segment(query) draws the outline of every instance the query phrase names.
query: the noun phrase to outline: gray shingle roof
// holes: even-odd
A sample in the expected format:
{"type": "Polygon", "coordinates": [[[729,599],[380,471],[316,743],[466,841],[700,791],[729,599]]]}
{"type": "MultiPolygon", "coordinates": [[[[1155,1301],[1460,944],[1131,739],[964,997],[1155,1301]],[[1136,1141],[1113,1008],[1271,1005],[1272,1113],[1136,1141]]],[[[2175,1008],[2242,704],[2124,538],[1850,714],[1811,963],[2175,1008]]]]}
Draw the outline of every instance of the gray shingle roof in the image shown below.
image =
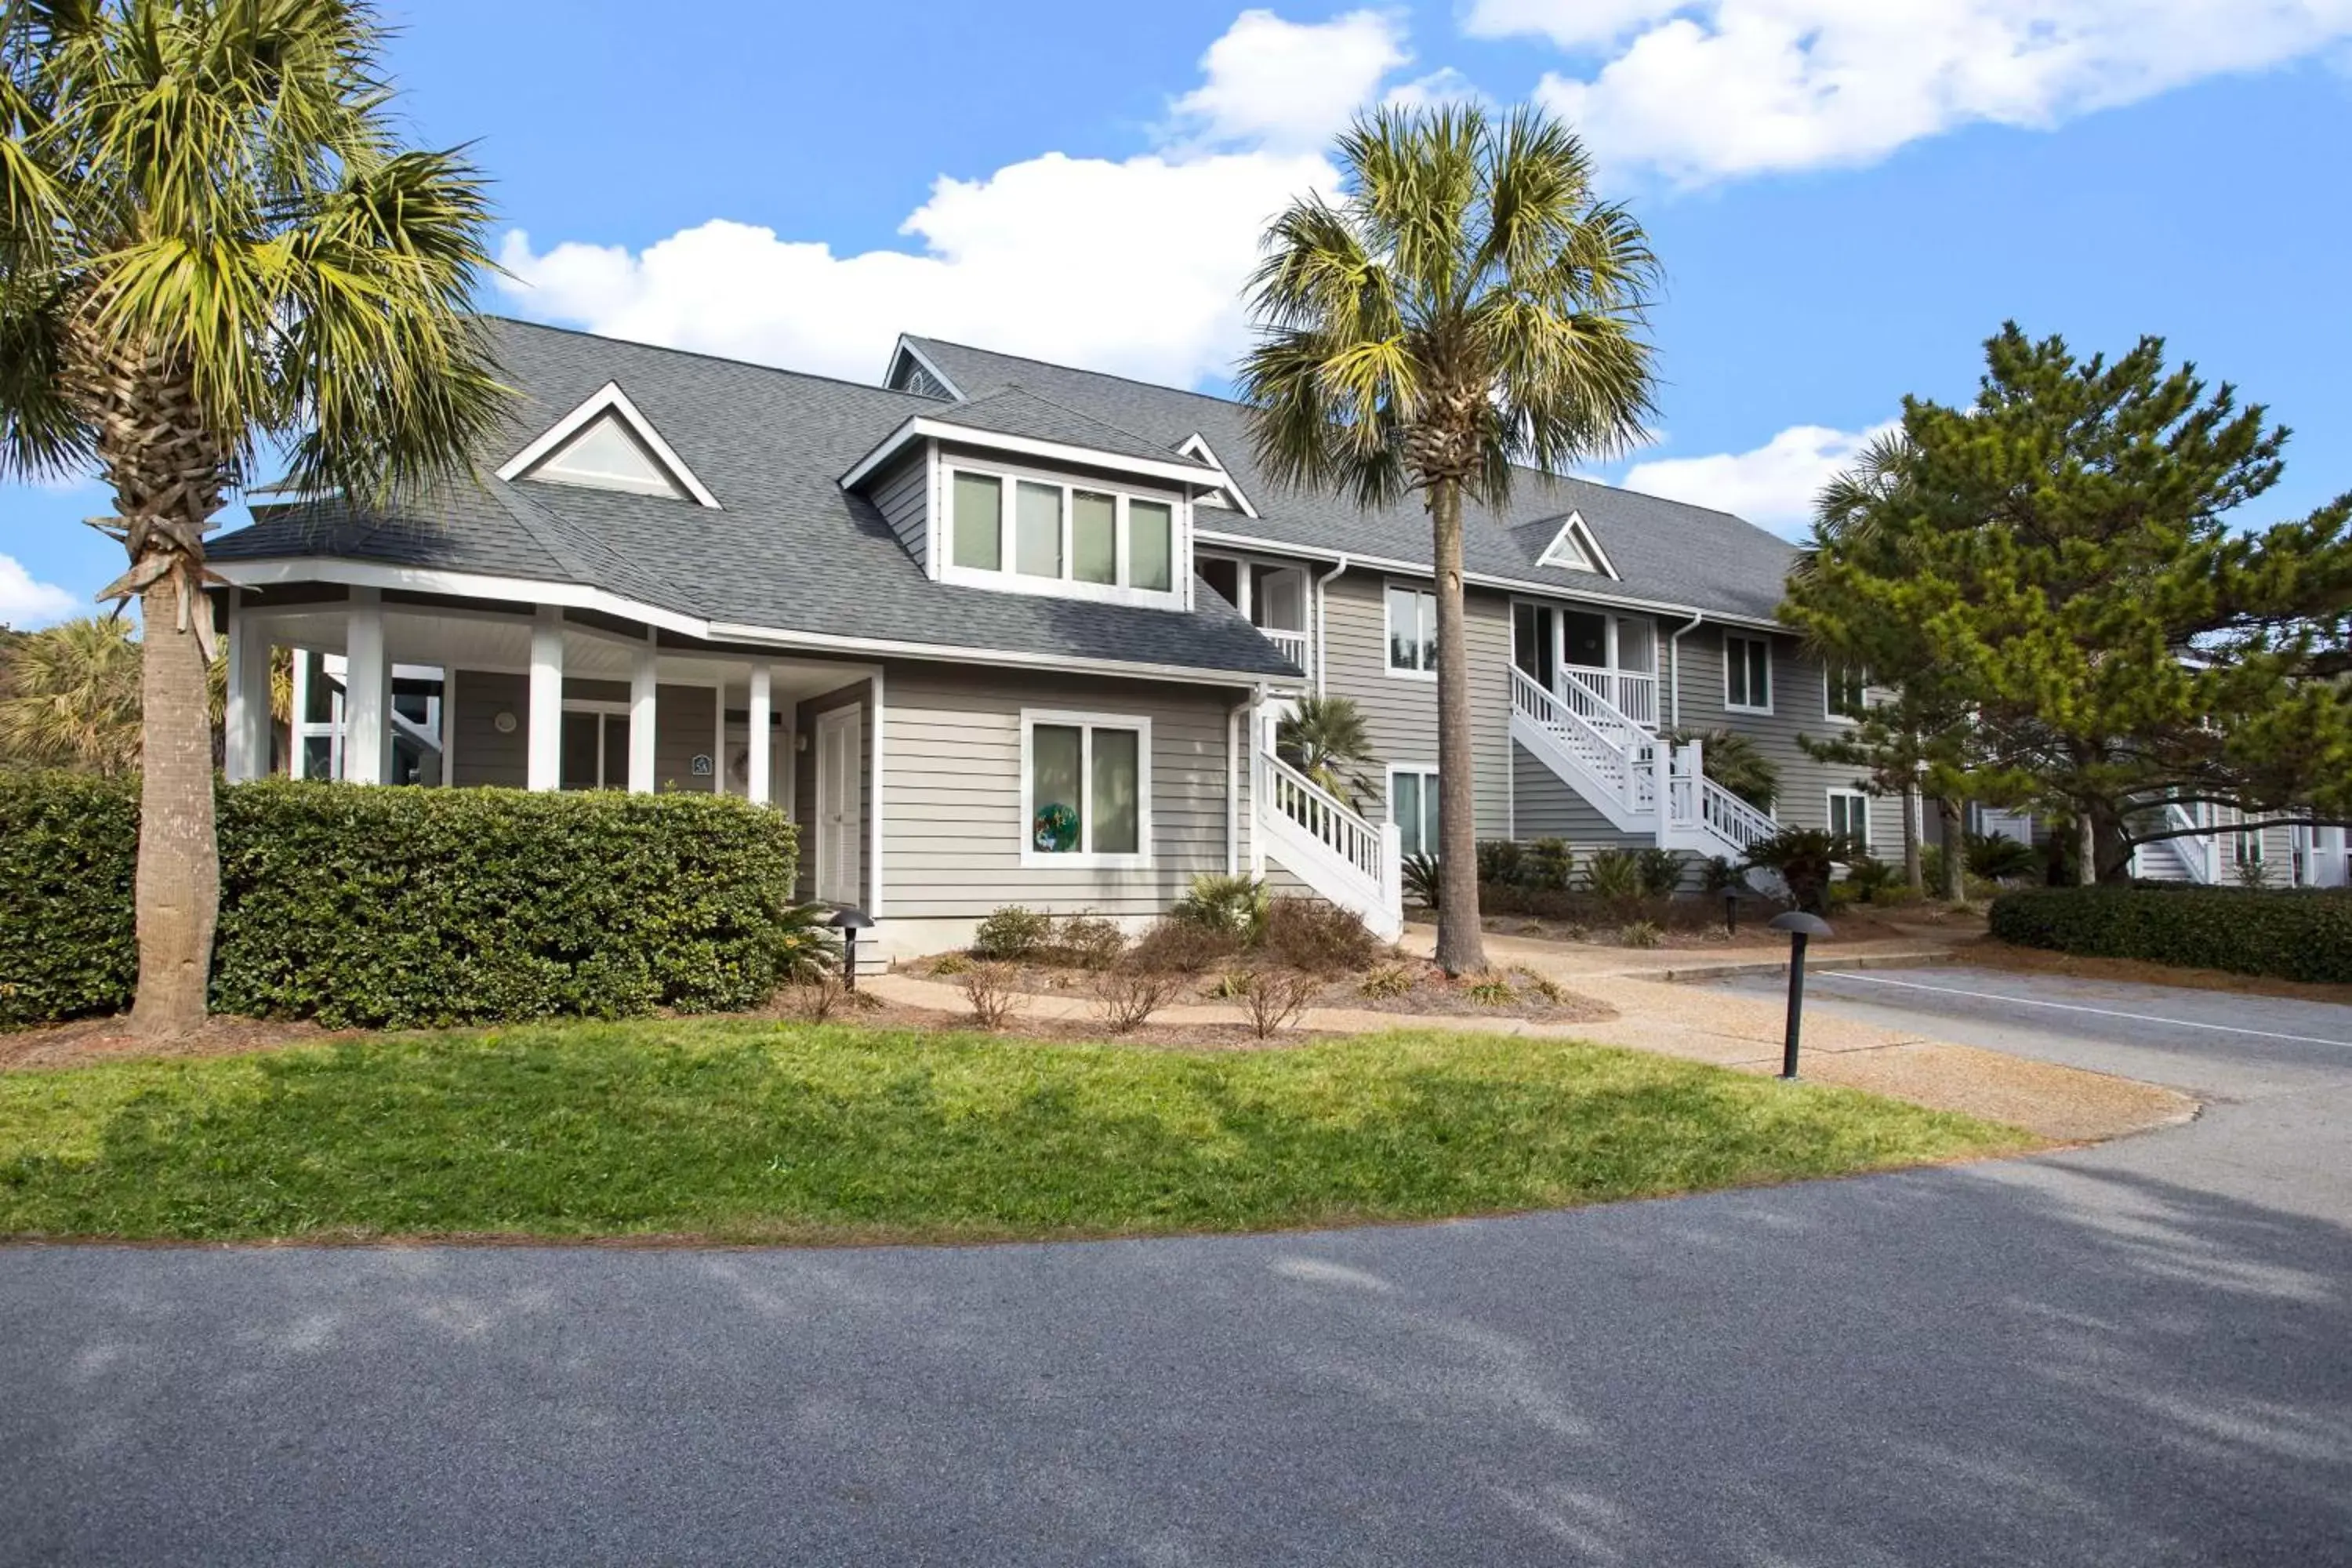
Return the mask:
{"type": "MultiPolygon", "coordinates": [[[[378,517],[357,518],[338,503],[284,509],[213,543],[209,553],[225,562],[318,554],[593,585],[663,609],[719,623],[936,646],[943,652],[977,649],[1266,676],[1296,675],[1291,665],[1213,594],[1189,614],[991,591],[930,581],[867,499],[843,492],[836,479],[912,414],[938,417],[953,410],[934,398],[499,319],[491,322],[506,381],[520,392],[502,430],[480,456],[480,484],[443,486],[378,517]],[[495,468],[612,380],[723,505],[716,510],[688,501],[488,477],[495,468]]],[[[1004,401],[1002,411],[1051,409],[1046,398],[1004,401]]],[[[1064,409],[1057,418],[1098,423],[1064,409]]]]}
{"type": "MultiPolygon", "coordinates": [[[[1770,619],[1795,551],[1789,543],[1730,514],[1579,479],[1521,470],[1521,480],[1501,512],[1479,510],[1465,518],[1465,566],[1475,574],[1556,585],[1563,592],[1599,592],[1741,617],[1770,619]],[[1570,510],[1580,513],[1622,576],[1620,584],[1538,562],[1541,552],[1570,510]]],[[[907,340],[976,402],[1016,385],[1172,449],[1196,432],[1204,437],[1260,515],[1255,521],[1238,512],[1197,526],[1319,551],[1358,552],[1426,566],[1431,557],[1427,518],[1417,502],[1366,512],[1338,495],[1278,489],[1254,461],[1244,407],[1228,400],[926,338],[907,340]]]]}
{"type": "Polygon", "coordinates": [[[924,416],[930,421],[969,426],[976,430],[1035,438],[1118,455],[1202,468],[1204,476],[1213,470],[1172,448],[1045,397],[1016,384],[967,403],[933,407],[924,416]]]}

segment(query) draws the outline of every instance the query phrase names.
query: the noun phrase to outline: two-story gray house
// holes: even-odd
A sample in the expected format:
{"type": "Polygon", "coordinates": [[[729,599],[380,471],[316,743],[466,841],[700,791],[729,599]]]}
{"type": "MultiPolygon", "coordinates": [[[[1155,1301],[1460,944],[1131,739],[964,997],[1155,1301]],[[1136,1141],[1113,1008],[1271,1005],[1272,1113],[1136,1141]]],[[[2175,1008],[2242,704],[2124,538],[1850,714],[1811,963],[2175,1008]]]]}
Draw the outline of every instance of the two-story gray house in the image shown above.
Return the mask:
{"type": "Polygon", "coordinates": [[[1005,902],[1147,920],[1204,872],[1254,871],[1358,910],[1381,931],[1400,926],[1399,857],[1433,847],[1438,790],[1472,789],[1482,837],[1672,847],[1732,857],[1783,821],[1894,840],[1896,807],[1805,756],[1796,737],[1827,731],[1860,696],[1801,655],[1774,618],[1790,547],[1736,516],[1529,472],[1504,512],[1472,515],[1465,545],[1476,757],[1469,779],[1438,779],[1429,528],[1417,504],[1366,514],[1339,497],[1277,490],[1253,466],[1244,408],[1227,400],[918,337],[903,338],[874,386],[500,320],[490,324],[507,380],[520,395],[472,483],[363,515],[332,497],[260,496],[255,523],[214,545],[231,650],[228,766],[234,778],[269,771],[268,650],[299,649],[292,773],[376,784],[729,791],[786,811],[803,829],[804,894],[868,910],[889,953],[942,949],[1005,902]],[[1364,710],[1379,754],[1372,798],[1337,800],[1274,756],[1271,738],[1286,705],[1310,690],[1350,697],[1364,710]],[[1751,735],[1779,767],[1780,795],[1762,812],[1708,783],[1697,747],[1665,743],[1661,731],[1722,727],[1751,735]]]}

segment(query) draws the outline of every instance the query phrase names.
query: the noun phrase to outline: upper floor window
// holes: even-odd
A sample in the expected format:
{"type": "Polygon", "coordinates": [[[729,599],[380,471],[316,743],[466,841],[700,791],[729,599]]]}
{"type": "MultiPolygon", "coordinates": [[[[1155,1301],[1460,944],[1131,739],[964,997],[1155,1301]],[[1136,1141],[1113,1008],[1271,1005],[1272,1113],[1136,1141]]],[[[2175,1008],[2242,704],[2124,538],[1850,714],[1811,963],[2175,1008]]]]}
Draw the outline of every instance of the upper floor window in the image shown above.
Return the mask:
{"type": "Polygon", "coordinates": [[[1768,638],[1727,634],[1725,638],[1725,705],[1731,710],[1769,713],[1772,710],[1771,678],[1771,645],[1768,638]]]}
{"type": "Polygon", "coordinates": [[[1437,661],[1436,602],[1434,593],[1391,584],[1386,592],[1386,621],[1389,671],[1400,675],[1433,676],[1437,661]]]}
{"type": "Polygon", "coordinates": [[[948,552],[944,577],[1036,592],[1067,591],[1079,597],[1181,604],[1177,573],[1177,506],[1172,500],[1043,476],[956,466],[947,470],[948,552]]]}
{"type": "Polygon", "coordinates": [[[1866,715],[1868,705],[1867,691],[1868,675],[1861,667],[1833,663],[1824,668],[1825,711],[1832,717],[1852,721],[1859,721],[1866,715]]]}

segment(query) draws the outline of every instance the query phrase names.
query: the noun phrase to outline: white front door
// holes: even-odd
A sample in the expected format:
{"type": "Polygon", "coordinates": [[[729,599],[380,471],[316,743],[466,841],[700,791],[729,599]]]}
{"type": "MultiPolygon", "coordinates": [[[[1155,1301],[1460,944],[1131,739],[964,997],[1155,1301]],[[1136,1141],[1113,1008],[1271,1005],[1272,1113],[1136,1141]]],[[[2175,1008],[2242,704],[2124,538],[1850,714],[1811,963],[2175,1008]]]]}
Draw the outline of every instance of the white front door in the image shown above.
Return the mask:
{"type": "Polygon", "coordinates": [[[820,900],[853,905],[861,903],[860,862],[863,835],[860,754],[862,744],[861,710],[851,707],[825,714],[817,721],[816,748],[815,889],[820,900]]]}

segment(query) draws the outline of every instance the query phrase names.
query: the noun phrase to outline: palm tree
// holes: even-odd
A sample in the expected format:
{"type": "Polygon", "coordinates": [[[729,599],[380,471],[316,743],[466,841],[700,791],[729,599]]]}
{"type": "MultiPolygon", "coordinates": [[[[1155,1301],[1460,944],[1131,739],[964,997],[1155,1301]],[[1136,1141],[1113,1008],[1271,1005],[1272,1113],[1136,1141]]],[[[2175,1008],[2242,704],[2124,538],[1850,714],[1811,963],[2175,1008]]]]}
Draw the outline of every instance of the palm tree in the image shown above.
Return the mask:
{"type": "Polygon", "coordinates": [[[142,658],[127,625],[115,616],[77,618],[13,640],[0,657],[0,764],[68,768],[113,777],[136,768],[140,751],[142,658]]]}
{"type": "Polygon", "coordinates": [[[1638,331],[1658,268],[1642,228],[1623,209],[1594,199],[1590,162],[1577,137],[1541,112],[1523,108],[1496,121],[1477,107],[1445,106],[1425,110],[1381,110],[1357,122],[1337,143],[1343,193],[1336,203],[1313,195],[1296,202],[1274,221],[1248,293],[1260,336],[1241,374],[1259,464],[1277,484],[1337,487],[1369,510],[1419,491],[1432,521],[1438,628],[1441,897],[1437,959],[1453,974],[1484,968],[1475,880],[1473,760],[1462,575],[1464,503],[1500,508],[1527,464],[1551,474],[1632,444],[1653,411],[1651,351],[1638,331]]]}
{"type": "Polygon", "coordinates": [[[142,601],[142,830],[136,879],[140,969],[133,1027],[145,1034],[177,1034],[202,1022],[218,892],[205,666],[213,650],[204,537],[264,448],[290,446],[294,484],[368,503],[398,486],[463,471],[465,453],[489,427],[500,400],[486,338],[464,310],[482,268],[488,212],[481,178],[461,154],[402,148],[377,58],[383,35],[369,6],[355,0],[57,0],[0,8],[0,472],[35,478],[96,469],[113,490],[115,515],[94,521],[125,544],[131,568],[97,596],[142,601]]]}
{"type": "Polygon", "coordinates": [[[1277,730],[1277,746],[1300,772],[1322,788],[1355,807],[1370,783],[1359,765],[1373,757],[1365,716],[1351,699],[1310,693],[1299,698],[1294,714],[1283,720],[1277,730]]]}

